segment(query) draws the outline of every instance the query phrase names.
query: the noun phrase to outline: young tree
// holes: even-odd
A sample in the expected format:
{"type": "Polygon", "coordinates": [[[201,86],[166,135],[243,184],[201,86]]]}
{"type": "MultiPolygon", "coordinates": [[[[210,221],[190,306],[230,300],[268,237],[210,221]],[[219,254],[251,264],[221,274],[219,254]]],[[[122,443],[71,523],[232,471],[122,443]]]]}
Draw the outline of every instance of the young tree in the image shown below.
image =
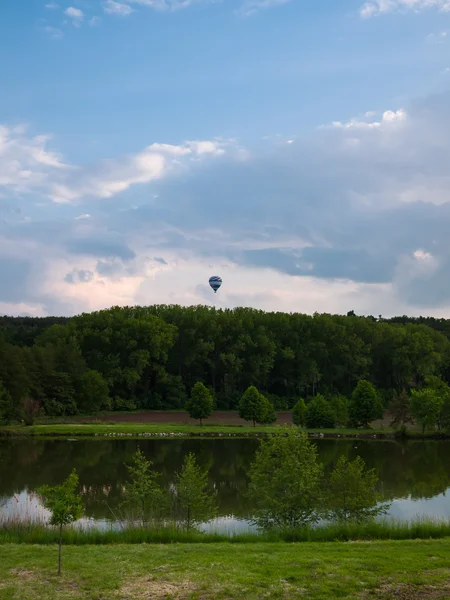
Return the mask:
{"type": "Polygon", "coordinates": [[[209,390],[201,382],[197,382],[192,389],[190,398],[186,404],[186,409],[190,417],[196,419],[200,419],[200,425],[202,425],[202,420],[210,416],[214,407],[214,400],[209,390]]]}
{"type": "Polygon", "coordinates": [[[26,426],[31,426],[34,424],[35,418],[39,415],[41,407],[38,401],[28,396],[21,400],[20,405],[20,413],[23,420],[26,426]]]}
{"type": "Polygon", "coordinates": [[[437,424],[441,410],[443,406],[444,402],[437,392],[431,388],[425,388],[421,390],[411,390],[410,406],[410,410],[417,423],[421,425],[423,435],[427,427],[433,427],[437,424]]]}
{"type": "Polygon", "coordinates": [[[311,399],[311,400],[306,407],[305,420],[307,428],[334,428],[335,424],[335,414],[332,407],[322,395],[320,394],[311,399]]]}
{"type": "Polygon", "coordinates": [[[267,409],[266,399],[258,390],[255,386],[250,386],[244,393],[239,404],[239,416],[246,421],[252,421],[254,426],[256,426],[256,422],[260,423],[264,421],[265,413],[267,409]]]}
{"type": "Polygon", "coordinates": [[[322,465],[318,462],[316,447],[309,442],[305,433],[298,435],[298,430],[291,428],[285,433],[278,433],[262,441],[249,470],[249,481],[248,496],[255,506],[255,515],[253,520],[260,528],[267,529],[279,527],[297,527],[316,522],[319,518],[321,503],[320,485],[322,474],[322,465]]]}
{"type": "Polygon", "coordinates": [[[407,391],[404,389],[395,397],[390,406],[390,410],[392,417],[391,426],[395,428],[399,427],[403,430],[406,430],[406,425],[413,422],[410,412],[410,400],[407,391]]]}
{"type": "Polygon", "coordinates": [[[350,463],[345,456],[341,456],[331,474],[327,487],[327,501],[329,518],[339,521],[353,521],[360,522],[368,520],[387,511],[388,505],[384,504],[380,505],[381,497],[377,492],[375,488],[378,478],[374,470],[367,470],[364,460],[359,456],[350,463]]]}
{"type": "Polygon", "coordinates": [[[211,495],[208,484],[208,474],[207,470],[203,469],[198,465],[194,454],[189,453],[185,458],[180,472],[176,474],[176,481],[173,490],[173,498],[174,514],[177,521],[183,523],[186,529],[189,530],[200,523],[211,519],[217,514],[217,508],[211,495]]]}
{"type": "Polygon", "coordinates": [[[304,399],[300,398],[293,408],[292,412],[292,416],[293,422],[296,426],[304,427],[306,423],[306,405],[304,399]]]}
{"type": "Polygon", "coordinates": [[[274,424],[277,420],[277,414],[275,410],[274,406],[270,400],[263,396],[263,406],[262,413],[258,422],[262,424],[274,424]]]}
{"type": "Polygon", "coordinates": [[[160,516],[164,507],[164,497],[161,489],[156,480],[159,474],[152,470],[152,462],[146,459],[142,451],[139,448],[134,455],[131,464],[126,465],[131,479],[125,483],[125,500],[121,505],[126,508],[132,520],[138,519],[143,525],[150,520],[160,516]]]}
{"type": "Polygon", "coordinates": [[[334,414],[335,418],[335,426],[340,427],[347,427],[349,420],[349,402],[346,396],[340,395],[335,395],[327,399],[330,406],[334,414]]]}
{"type": "Polygon", "coordinates": [[[15,419],[16,414],[16,410],[14,402],[10,394],[1,381],[0,382],[0,425],[7,425],[15,419]]]}
{"type": "Polygon", "coordinates": [[[76,521],[82,516],[83,512],[82,496],[76,493],[79,481],[76,471],[74,469],[67,479],[61,484],[55,487],[45,486],[40,487],[37,491],[38,495],[41,497],[43,506],[51,512],[50,524],[59,527],[58,575],[61,575],[62,557],[62,539],[63,527],[76,521]]]}
{"type": "Polygon", "coordinates": [[[365,380],[360,380],[353,391],[350,406],[350,418],[353,424],[358,427],[368,428],[370,423],[375,419],[382,417],[383,408],[377,392],[372,384],[365,380]]]}

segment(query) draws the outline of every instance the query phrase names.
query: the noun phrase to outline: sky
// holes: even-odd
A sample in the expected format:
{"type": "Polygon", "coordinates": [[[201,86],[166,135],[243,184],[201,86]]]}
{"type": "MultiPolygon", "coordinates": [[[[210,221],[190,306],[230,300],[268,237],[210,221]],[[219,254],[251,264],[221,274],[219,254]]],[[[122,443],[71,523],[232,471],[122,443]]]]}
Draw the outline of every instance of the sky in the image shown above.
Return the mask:
{"type": "Polygon", "coordinates": [[[394,316],[402,314],[450,317],[450,0],[95,0],[0,0],[0,314],[37,316],[77,314],[118,305],[180,304],[224,307],[249,306],[265,310],[394,316]],[[224,283],[216,296],[207,284],[210,275],[220,275],[224,283]]]}

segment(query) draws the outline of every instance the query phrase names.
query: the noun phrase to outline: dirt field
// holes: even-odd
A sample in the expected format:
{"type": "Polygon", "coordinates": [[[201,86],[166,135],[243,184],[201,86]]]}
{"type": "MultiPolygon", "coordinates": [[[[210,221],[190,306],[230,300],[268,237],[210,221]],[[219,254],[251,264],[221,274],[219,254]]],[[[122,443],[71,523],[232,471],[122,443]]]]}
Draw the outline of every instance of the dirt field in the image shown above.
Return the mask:
{"type": "MultiPolygon", "coordinates": [[[[85,421],[100,420],[108,422],[119,422],[124,423],[128,422],[137,423],[184,423],[188,424],[197,423],[199,422],[190,418],[186,412],[148,411],[150,412],[130,413],[121,413],[104,415],[90,418],[82,419],[85,421]]],[[[248,426],[248,422],[241,419],[236,411],[216,411],[206,420],[209,425],[244,425],[248,426]]],[[[292,422],[291,412],[278,412],[278,417],[277,424],[282,425],[286,423],[291,424],[292,422]]]]}

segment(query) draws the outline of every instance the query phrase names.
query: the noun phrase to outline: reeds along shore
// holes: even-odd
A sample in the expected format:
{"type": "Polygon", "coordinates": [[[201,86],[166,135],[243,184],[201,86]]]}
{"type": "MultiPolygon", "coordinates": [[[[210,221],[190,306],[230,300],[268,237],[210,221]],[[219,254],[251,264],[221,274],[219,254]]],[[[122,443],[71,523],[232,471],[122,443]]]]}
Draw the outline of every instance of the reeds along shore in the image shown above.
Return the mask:
{"type": "MultiPolygon", "coordinates": [[[[92,545],[152,543],[159,544],[182,543],[227,543],[294,542],[322,542],[364,540],[386,540],[438,539],[450,536],[450,522],[425,519],[412,521],[393,521],[389,520],[377,521],[362,524],[354,523],[334,523],[316,527],[299,528],[294,530],[275,530],[268,533],[249,532],[203,532],[196,530],[187,531],[174,527],[145,527],[125,526],[119,529],[111,527],[107,529],[74,527],[66,527],[63,536],[65,545],[92,545]]],[[[45,524],[11,520],[0,521],[0,544],[12,543],[35,544],[56,544],[58,540],[58,530],[45,524]]]]}

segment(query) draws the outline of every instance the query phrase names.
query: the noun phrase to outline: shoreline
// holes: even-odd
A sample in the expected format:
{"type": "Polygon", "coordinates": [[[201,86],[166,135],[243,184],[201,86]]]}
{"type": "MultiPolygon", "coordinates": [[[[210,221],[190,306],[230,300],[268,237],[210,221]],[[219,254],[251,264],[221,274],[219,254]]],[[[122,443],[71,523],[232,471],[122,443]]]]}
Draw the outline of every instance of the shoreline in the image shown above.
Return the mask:
{"type": "MultiPolygon", "coordinates": [[[[97,424],[85,423],[36,425],[32,426],[6,426],[0,429],[0,439],[40,437],[55,438],[68,437],[83,438],[161,438],[166,439],[181,438],[210,438],[214,439],[233,438],[259,438],[271,435],[282,430],[282,426],[253,427],[209,425],[200,426],[172,424],[143,425],[117,422],[113,424],[97,424]]],[[[356,439],[379,440],[441,440],[450,439],[450,433],[440,432],[427,432],[423,435],[416,431],[408,431],[404,436],[392,430],[388,431],[372,430],[318,430],[304,430],[310,439],[356,439]]]]}

